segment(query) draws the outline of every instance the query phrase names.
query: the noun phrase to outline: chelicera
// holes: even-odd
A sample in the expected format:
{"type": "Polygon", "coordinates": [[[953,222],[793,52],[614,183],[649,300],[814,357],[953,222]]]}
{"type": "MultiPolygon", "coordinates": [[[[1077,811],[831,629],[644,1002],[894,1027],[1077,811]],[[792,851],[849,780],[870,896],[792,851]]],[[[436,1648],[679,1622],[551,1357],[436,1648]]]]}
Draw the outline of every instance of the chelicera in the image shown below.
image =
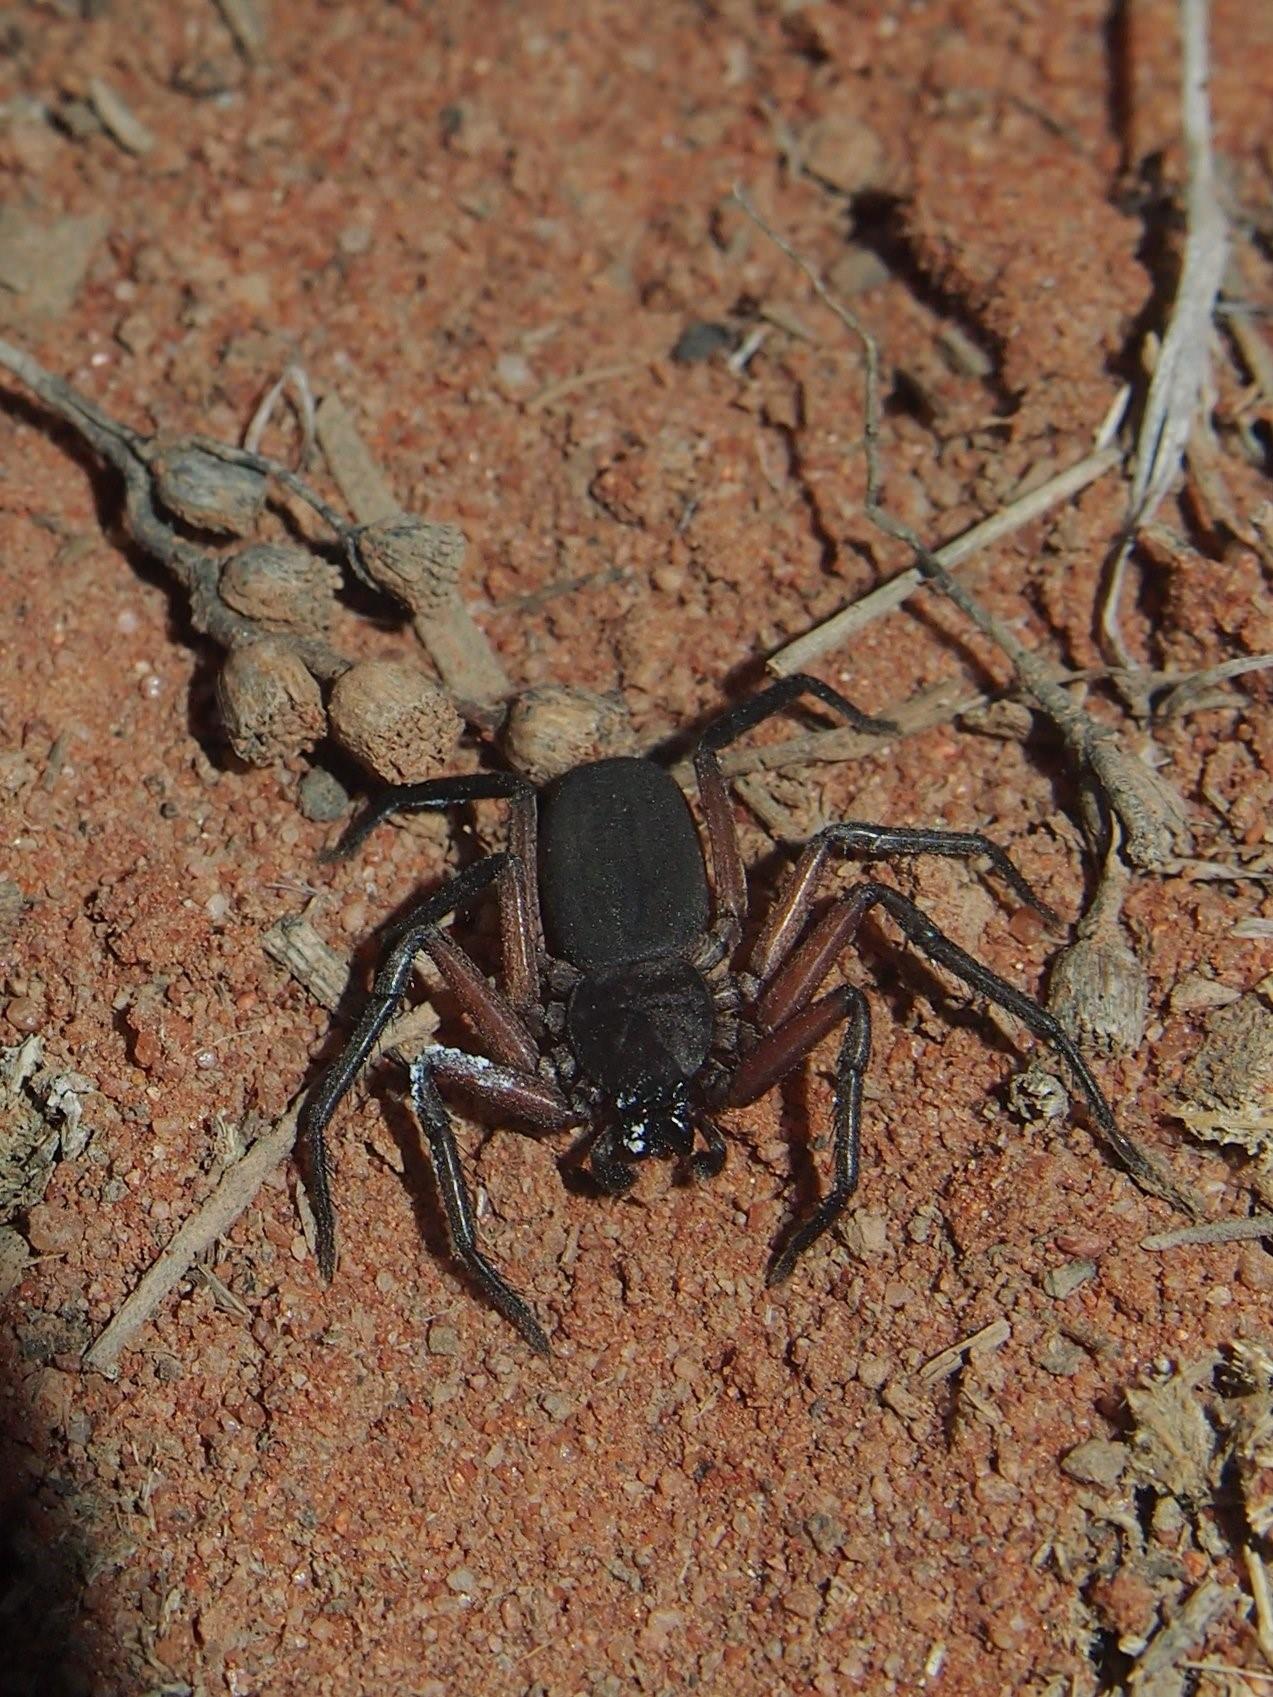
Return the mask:
{"type": "Polygon", "coordinates": [[[1018,898],[1059,924],[1001,848],[980,833],[844,822],[825,826],[802,850],[767,918],[744,947],[748,887],[733,812],[717,754],[723,747],[804,696],[813,696],[865,732],[891,731],[819,679],[800,674],[780,681],[714,720],[699,741],[694,759],[707,855],[686,801],[670,774],[650,758],[608,758],[578,766],[538,790],[517,774],[496,772],[444,778],[390,789],[353,825],[336,852],[348,855],[390,815],[504,797],[511,806],[509,847],[469,865],[415,905],[387,941],[367,1004],[347,1043],[306,1100],[299,1131],[309,1170],[321,1273],[330,1280],[335,1266],[335,1227],[325,1142],[326,1127],[404,996],[418,952],[429,954],[485,1052],[431,1045],[410,1065],[410,1093],[428,1144],[455,1254],[479,1287],[536,1351],[547,1351],[547,1337],[528,1305],[480,1250],[473,1204],[442,1093],[460,1091],[491,1116],[543,1134],[585,1129],[590,1171],[603,1192],[620,1196],[632,1186],[638,1162],[671,1157],[696,1179],[720,1173],[727,1149],[716,1115],[763,1097],[832,1031],[843,1028],[835,1070],[830,1183],[823,1201],[789,1228],[769,1262],[768,1281],[777,1284],[840,1216],[858,1184],[863,1079],[870,1051],[871,1015],[864,993],[845,983],[818,994],[869,911],[881,908],[920,952],[1018,1019],[1068,1064],[1107,1143],[1131,1172],[1153,1189],[1160,1183],[1143,1151],[1119,1130],[1107,1101],[1070,1035],[1047,1010],[954,944],[916,905],[886,883],[866,881],[816,907],[828,867],[838,856],[874,860],[923,854],[985,858],[1018,898]],[[472,908],[489,890],[498,893],[503,967],[495,985],[440,926],[443,918],[472,908]]]}

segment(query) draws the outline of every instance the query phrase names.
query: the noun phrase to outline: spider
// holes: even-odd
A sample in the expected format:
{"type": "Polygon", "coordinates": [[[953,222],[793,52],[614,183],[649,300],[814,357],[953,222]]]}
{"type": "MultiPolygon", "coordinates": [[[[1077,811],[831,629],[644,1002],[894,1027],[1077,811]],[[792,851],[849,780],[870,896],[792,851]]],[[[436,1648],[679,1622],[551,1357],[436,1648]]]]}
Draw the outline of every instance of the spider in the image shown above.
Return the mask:
{"type": "Polygon", "coordinates": [[[726,1162],[726,1142],[715,1115],[760,1099],[837,1027],[843,1028],[835,1069],[830,1185],[822,1201],[786,1231],[770,1259],[767,1282],[777,1284],[841,1215],[858,1184],[862,1087],[871,1044],[871,1011],[862,990],[844,983],[818,994],[870,909],[881,908],[921,953],[1012,1014],[1067,1062],[1106,1141],[1127,1169],[1150,1189],[1162,1187],[1147,1155],[1118,1128],[1108,1102],[1071,1037],[1049,1012],[951,941],[915,904],[887,884],[867,880],[813,912],[828,865],[838,856],[875,860],[922,854],[986,858],[1011,890],[1053,924],[1060,924],[1001,848],[980,833],[847,822],[828,824],[806,844],[755,939],[742,947],[748,913],[745,869],[718,751],[803,696],[815,697],[863,732],[893,732],[819,679],[799,674],[779,681],[710,723],[697,745],[694,764],[706,839],[706,856],[686,800],[669,772],[647,757],[611,757],[577,766],[538,789],[518,774],[497,772],[441,778],[389,789],[368,808],[333,852],[347,856],[392,814],[502,797],[512,806],[509,847],[469,865],[415,905],[387,939],[368,1001],[349,1039],[306,1100],[299,1131],[309,1173],[321,1274],[330,1281],[335,1267],[335,1228],[325,1130],[405,993],[418,952],[429,954],[486,1053],[432,1044],[410,1065],[410,1093],[428,1144],[454,1252],[476,1284],[535,1351],[548,1352],[548,1340],[533,1311],[479,1248],[475,1214],[442,1091],[460,1090],[492,1115],[544,1134],[585,1128],[590,1170],[602,1192],[621,1196],[635,1181],[635,1165],[654,1156],[675,1159],[692,1178],[711,1179],[726,1162]],[[440,926],[494,890],[500,907],[502,970],[496,986],[440,926]]]}

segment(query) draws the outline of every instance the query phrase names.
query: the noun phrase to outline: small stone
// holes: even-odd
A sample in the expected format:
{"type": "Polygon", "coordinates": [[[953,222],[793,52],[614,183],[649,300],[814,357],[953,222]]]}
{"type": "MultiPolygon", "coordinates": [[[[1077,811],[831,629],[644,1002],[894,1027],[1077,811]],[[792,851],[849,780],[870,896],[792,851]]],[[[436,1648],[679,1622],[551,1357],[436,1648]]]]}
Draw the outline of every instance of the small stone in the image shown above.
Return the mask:
{"type": "Polygon", "coordinates": [[[349,793],[335,776],[324,767],[316,766],[307,771],[299,784],[299,807],[304,818],[317,823],[331,823],[347,814],[350,803],[349,793]]]}
{"type": "Polygon", "coordinates": [[[806,1533],[817,1551],[824,1556],[832,1556],[844,1542],[845,1532],[843,1524],[835,1515],[821,1510],[807,1517],[804,1524],[806,1533]]]}
{"type": "Polygon", "coordinates": [[[460,1352],[460,1339],[454,1327],[440,1323],[435,1323],[429,1326],[427,1337],[427,1347],[430,1354],[446,1357],[457,1357],[460,1352]]]}
{"type": "Polygon", "coordinates": [[[798,1583],[786,1589],[781,1599],[783,1609],[798,1618],[811,1621],[816,1619],[821,1611],[823,1602],[821,1594],[813,1585],[806,1583],[798,1583]]]}
{"type": "Polygon", "coordinates": [[[670,353],[671,360],[679,364],[703,363],[718,353],[732,349],[736,338],[728,326],[718,322],[701,321],[692,323],[682,330],[670,353]]]}
{"type": "Polygon", "coordinates": [[[446,1583],[449,1588],[459,1594],[472,1597],[477,1594],[479,1589],[479,1583],[472,1571],[466,1567],[461,1567],[451,1571],[447,1576],[446,1583]]]}
{"type": "Polygon", "coordinates": [[[18,1231],[10,1226],[0,1227],[0,1302],[19,1283],[24,1275],[29,1256],[27,1243],[18,1231]]]}
{"type": "Polygon", "coordinates": [[[842,1237],[850,1252],[863,1259],[876,1257],[884,1253],[888,1245],[888,1223],[883,1216],[860,1209],[854,1212],[842,1230],[842,1237]]]}
{"type": "Polygon", "coordinates": [[[886,181],[886,153],[880,137],[862,121],[848,114],[840,113],[815,120],[803,135],[803,161],[805,169],[831,187],[847,195],[884,186],[886,181]]]}
{"type": "Polygon", "coordinates": [[[29,1210],[27,1222],[27,1239],[38,1255],[70,1253],[84,1238],[84,1221],[76,1213],[51,1204],[40,1203],[29,1210]]]}
{"type": "Polygon", "coordinates": [[[1055,1299],[1064,1299],[1088,1281],[1096,1273],[1096,1262],[1082,1258],[1049,1270],[1044,1275],[1042,1282],[1046,1294],[1055,1299]]]}
{"type": "Polygon", "coordinates": [[[835,294],[841,297],[851,297],[879,287],[890,279],[891,274],[886,263],[874,250],[861,246],[851,245],[832,266],[828,274],[828,281],[835,294]]]}
{"type": "Polygon", "coordinates": [[[1084,1352],[1077,1344],[1058,1333],[1051,1333],[1034,1358],[1043,1370],[1057,1377],[1071,1376],[1079,1370],[1084,1360],[1084,1352]]]}
{"type": "Polygon", "coordinates": [[[1072,1448],[1062,1459],[1060,1464],[1063,1472],[1076,1481],[1108,1487],[1115,1485],[1127,1467],[1129,1459],[1128,1445],[1094,1438],[1072,1448]]]}

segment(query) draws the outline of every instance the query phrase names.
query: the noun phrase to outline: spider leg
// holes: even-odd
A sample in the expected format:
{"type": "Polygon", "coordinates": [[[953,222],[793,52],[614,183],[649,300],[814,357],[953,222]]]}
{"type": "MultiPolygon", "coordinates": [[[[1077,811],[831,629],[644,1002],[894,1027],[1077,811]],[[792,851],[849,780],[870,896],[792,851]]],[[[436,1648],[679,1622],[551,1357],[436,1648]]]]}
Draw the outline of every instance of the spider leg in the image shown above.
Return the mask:
{"type": "Polygon", "coordinates": [[[501,936],[504,979],[510,1000],[520,1009],[533,1007],[537,999],[538,971],[542,948],[536,872],[536,805],[534,788],[525,777],[512,773],[480,773],[452,776],[392,787],[381,792],[349,827],[336,846],[319,857],[326,861],[346,858],[356,851],[379,825],[398,813],[441,810],[485,799],[508,799],[512,805],[509,847],[519,864],[516,874],[501,885],[501,936]]]}
{"type": "Polygon", "coordinates": [[[980,833],[905,827],[889,827],[865,822],[849,821],[827,825],[809,841],[791,872],[786,886],[757,938],[746,963],[748,970],[762,980],[772,976],[788,955],[809,914],[818,887],[833,852],[864,859],[882,859],[930,853],[946,857],[989,859],[996,871],[1017,896],[1055,925],[1061,925],[1058,916],[1044,903],[1000,846],[980,833]]]}
{"type": "Polygon", "coordinates": [[[550,1352],[547,1337],[526,1301],[511,1286],[478,1247],[475,1213],[445,1104],[437,1088],[437,1075],[459,1081],[490,1103],[511,1110],[546,1129],[565,1129],[579,1121],[553,1089],[538,1077],[528,1077],[451,1049],[428,1048],[412,1062],[410,1070],[412,1100],[426,1136],[455,1254],[498,1311],[517,1329],[532,1349],[544,1354],[550,1352]]]}
{"type": "Polygon", "coordinates": [[[691,1174],[697,1180],[705,1180],[717,1176],[723,1168],[726,1160],[727,1148],[726,1140],[715,1122],[701,1113],[697,1118],[698,1128],[702,1133],[706,1147],[691,1156],[688,1163],[691,1174]]]}
{"type": "Polygon", "coordinates": [[[1127,1171],[1148,1191],[1163,1196],[1187,1214],[1196,1212],[1187,1197],[1139,1144],[1120,1130],[1108,1102],[1073,1039],[1055,1017],[1034,1000],[960,948],[913,903],[891,887],[870,881],[840,897],[770,980],[757,1005],[757,1020],[763,1030],[771,1030],[802,1009],[838,954],[850,942],[869,909],[882,906],[918,950],[990,1001],[1013,1014],[1037,1037],[1061,1057],[1079,1085],[1102,1136],[1127,1171]]]}
{"type": "Polygon", "coordinates": [[[325,852],[321,858],[331,860],[347,858],[359,848],[379,825],[400,812],[436,811],[482,799],[515,799],[524,795],[533,799],[534,791],[528,780],[518,774],[497,772],[454,775],[403,785],[390,786],[379,793],[350,825],[334,848],[325,852]]]}
{"type": "Polygon", "coordinates": [[[493,1062],[484,1056],[437,1044],[421,1052],[428,1057],[430,1074],[443,1086],[453,1085],[481,1104],[492,1118],[510,1118],[538,1131],[567,1131],[580,1125],[585,1117],[571,1106],[556,1085],[538,1074],[493,1062]]]}
{"type": "Polygon", "coordinates": [[[746,880],[729,791],[718,759],[718,751],[766,719],[784,711],[803,695],[812,695],[834,709],[850,724],[867,733],[888,734],[898,729],[892,721],[867,716],[837,690],[808,674],[795,674],[777,681],[757,695],[725,712],[706,728],[696,750],[694,764],[708,838],[718,926],[731,941],[730,952],[741,935],[747,904],[746,880]]]}
{"type": "Polygon", "coordinates": [[[375,1047],[403,995],[410,978],[416,953],[428,942],[441,918],[467,907],[496,880],[516,875],[514,857],[501,852],[474,863],[420,902],[390,940],[373,981],[372,992],[346,1044],[306,1099],[300,1116],[298,1142],[307,1162],[309,1185],[315,1221],[319,1268],[324,1279],[331,1280],[335,1265],[335,1215],[331,1199],[325,1133],[327,1124],[375,1047]]]}
{"type": "Polygon", "coordinates": [[[821,1203],[789,1231],[771,1263],[766,1279],[771,1286],[788,1278],[799,1256],[837,1221],[857,1187],[860,1167],[860,1132],[863,1078],[869,1060],[871,1043],[871,1016],[866,998],[858,988],[844,984],[767,1034],[746,1056],[732,1079],[728,1096],[729,1106],[741,1106],[762,1096],[816,1046],[827,1033],[844,1021],[845,1029],[837,1059],[832,1128],[832,1186],[821,1203]]]}

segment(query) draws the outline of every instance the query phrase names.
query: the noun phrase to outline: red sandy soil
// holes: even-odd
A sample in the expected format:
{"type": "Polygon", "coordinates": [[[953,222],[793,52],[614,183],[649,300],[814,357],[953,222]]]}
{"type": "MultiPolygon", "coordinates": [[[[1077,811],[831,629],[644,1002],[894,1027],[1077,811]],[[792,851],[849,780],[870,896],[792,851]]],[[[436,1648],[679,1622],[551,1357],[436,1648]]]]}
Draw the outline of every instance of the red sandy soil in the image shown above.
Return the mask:
{"type": "MultiPolygon", "coordinates": [[[[1245,1586],[1234,1544],[1209,1554],[1178,1531],[1167,1591],[1120,1570],[1097,1498],[1135,1521],[1135,1504],[1060,1470],[1075,1443],[1124,1432],[1123,1390],[1148,1368],[1265,1333],[1273,1263],[1259,1242],[1150,1253],[1140,1240],[1180,1221],[1110,1166],[1080,1117],[1033,1136],[1009,1112],[1004,1087],[1028,1044],[875,929],[845,970],[872,991],[877,1018],[861,1192],[848,1225],[772,1292],[762,1270],[814,1158],[824,1175],[831,1048],[799,1086],[734,1116],[726,1173],[694,1190],[651,1170],[623,1203],[567,1191],[544,1144],[462,1127],[488,1250],[546,1321],[554,1354],[539,1360],[457,1275],[391,1067],[335,1123],[342,1262],[330,1290],[317,1279],[288,1165],[157,1312],[110,1382],[77,1360],[237,1152],[311,1077],[330,1018],[260,947],[268,926],[298,912],[347,951],[446,869],[448,832],[381,831],[352,865],[317,865],[336,830],[298,812],[296,769],[243,769],[216,725],[213,650],[191,637],[179,596],[122,538],[116,484],[12,382],[0,387],[0,874],[21,892],[0,936],[0,1044],[39,1032],[46,1066],[83,1074],[89,1140],[14,1222],[30,1252],[2,1322],[1,1690],[13,1692],[608,1697],[621,1693],[1094,1692],[1117,1684],[1133,1638],[1208,1576],[1245,1586]],[[934,1383],[922,1364],[1002,1316],[1007,1339],[934,1383]],[[1048,1295],[1043,1276],[1082,1258],[1096,1271],[1069,1296],[1048,1295]]],[[[2,332],[131,424],[235,438],[289,360],[343,398],[403,502],[464,526],[478,556],[466,593],[514,680],[620,691],[647,746],[753,688],[765,654],[909,563],[863,516],[861,359],[841,328],[727,197],[736,181],[853,299],[887,349],[887,500],[937,542],[1083,452],[1171,294],[1181,176],[1174,7],[1016,4],[349,4],[272,0],[261,62],[248,66],[212,3],[0,7],[0,199],[36,218],[101,215],[81,286],[52,317],[17,301],[2,332]],[[744,371],[668,358],[683,329],[763,307],[778,320],[744,371]],[[91,78],[108,81],[155,140],[137,155],[80,119],[91,78]]],[[[1149,1032],[1136,1052],[1094,1062],[1123,1120],[1220,1214],[1250,1211],[1249,1176],[1236,1154],[1193,1142],[1171,1110],[1210,1008],[1269,973],[1268,943],[1234,928],[1271,910],[1266,884],[1183,871],[1134,882],[1125,919],[1151,976],[1149,1032]]],[[[848,765],[789,770],[767,782],[802,831],[844,816],[988,831],[1068,917],[1089,890],[1070,772],[1045,734],[1024,745],[952,723],[848,765]]],[[[1147,665],[1186,670],[1273,647],[1261,558],[1172,498],[1160,516],[1170,538],[1135,568],[1125,629],[1147,665]]],[[[967,567],[965,580],[1030,643],[1068,668],[1099,662],[1091,634],[1100,564],[1125,510],[1117,473],[967,567]]],[[[1188,801],[1204,859],[1269,841],[1268,683],[1255,674],[1229,700],[1156,728],[1154,757],[1188,801]]],[[[820,673],[877,712],[940,680],[1003,687],[1006,667],[953,610],[924,598],[821,661],[820,673]]],[[[1268,217],[1273,28],[1267,9],[1227,0],[1213,10],[1215,142],[1233,208],[1268,217]]],[[[1038,991],[1056,946],[966,867],[938,862],[896,874],[942,925],[1013,981],[1038,991]]],[[[408,653],[413,637],[387,614],[346,621],[356,652],[408,653]]],[[[1244,521],[1269,493],[1227,434],[1222,471],[1244,521]]],[[[1206,1639],[1208,1657],[1263,1666],[1240,1609],[1206,1639]]],[[[745,846],[766,894],[783,858],[740,804],[745,846]]],[[[1269,303],[1268,223],[1246,250],[1252,298],[1269,303]]],[[[1248,377],[1224,344],[1220,404],[1238,407],[1248,377]]]]}

